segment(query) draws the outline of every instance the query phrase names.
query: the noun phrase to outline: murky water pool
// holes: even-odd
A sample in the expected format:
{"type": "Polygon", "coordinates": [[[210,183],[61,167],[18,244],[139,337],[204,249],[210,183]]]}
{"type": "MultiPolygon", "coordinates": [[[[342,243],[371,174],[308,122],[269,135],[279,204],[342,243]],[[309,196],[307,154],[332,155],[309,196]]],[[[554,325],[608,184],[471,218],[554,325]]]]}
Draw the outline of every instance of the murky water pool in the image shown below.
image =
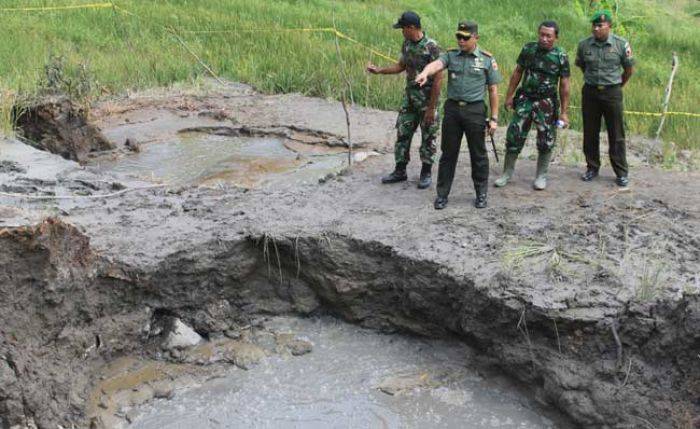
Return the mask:
{"type": "Polygon", "coordinates": [[[113,173],[131,175],[144,179],[165,182],[174,186],[193,184],[214,186],[218,183],[224,183],[247,187],[257,187],[269,185],[315,183],[327,174],[339,171],[347,163],[347,155],[337,148],[314,148],[310,146],[308,150],[304,150],[304,145],[295,145],[283,138],[271,137],[234,137],[192,132],[193,133],[181,133],[174,140],[142,145],[141,152],[127,155],[116,160],[101,160],[97,163],[100,170],[113,173]]]}
{"type": "Polygon", "coordinates": [[[271,356],[250,370],[232,370],[227,377],[210,381],[201,386],[178,392],[173,400],[157,400],[142,408],[129,428],[147,429],[164,428],[473,428],[554,428],[559,426],[534,405],[532,401],[504,381],[485,378],[469,368],[471,350],[455,342],[422,339],[393,335],[383,335],[340,322],[332,318],[310,319],[275,318],[271,323],[274,330],[291,332],[307,338],[314,344],[312,353],[297,357],[271,356]]]}

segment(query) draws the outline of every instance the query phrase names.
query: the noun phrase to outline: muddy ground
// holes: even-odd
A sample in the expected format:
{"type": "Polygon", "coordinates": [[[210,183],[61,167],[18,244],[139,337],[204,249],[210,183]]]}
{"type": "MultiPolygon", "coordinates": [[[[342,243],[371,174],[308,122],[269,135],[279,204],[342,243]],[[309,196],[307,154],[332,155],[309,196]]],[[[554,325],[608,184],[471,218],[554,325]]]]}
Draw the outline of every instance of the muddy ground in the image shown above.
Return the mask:
{"type": "MultiPolygon", "coordinates": [[[[594,183],[583,184],[565,151],[550,171],[550,187],[541,193],[531,190],[534,162],[520,160],[513,183],[504,189],[490,189],[488,210],[473,209],[468,158],[463,152],[449,204],[443,211],[433,210],[434,189],[417,191],[418,156],[410,167],[408,183],[381,186],[379,178],[393,167],[391,151],[395,113],[358,108],[351,110],[355,150],[364,154],[352,169],[307,180],[213,181],[200,177],[174,187],[156,177],[133,177],[103,167],[189,132],[235,136],[273,136],[305,161],[317,152],[334,154],[344,146],[345,121],[340,104],[296,95],[262,95],[241,84],[198,91],[155,91],[102,101],[92,109],[92,121],[117,149],[88,157],[82,165],[8,139],[0,147],[0,427],[98,427],[106,423],[96,415],[93,398],[111,363],[120,358],[139,356],[163,361],[160,331],[153,328],[167,318],[179,318],[207,340],[241,332],[266,315],[328,312],[353,323],[384,331],[457,338],[478,350],[480,360],[528,386],[535,397],[561,411],[577,425],[590,428],[691,427],[700,414],[700,179],[697,172],[665,172],[645,164],[648,147],[632,155],[632,188],[623,192],[615,186],[609,166],[594,183]]],[[[262,167],[261,177],[276,171],[262,167]]],[[[492,163],[492,182],[499,169],[492,163]]]]}

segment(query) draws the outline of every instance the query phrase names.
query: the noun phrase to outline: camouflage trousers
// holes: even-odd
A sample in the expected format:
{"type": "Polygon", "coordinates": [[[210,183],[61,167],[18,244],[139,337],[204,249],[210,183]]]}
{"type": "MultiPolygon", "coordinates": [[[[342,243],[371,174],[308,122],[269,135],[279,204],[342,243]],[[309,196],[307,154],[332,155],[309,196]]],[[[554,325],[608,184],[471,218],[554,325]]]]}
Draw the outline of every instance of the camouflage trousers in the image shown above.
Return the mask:
{"type": "Polygon", "coordinates": [[[397,139],[395,145],[395,158],[396,164],[407,164],[410,160],[410,147],[413,135],[420,124],[421,130],[421,144],[419,152],[422,163],[428,164],[432,165],[435,159],[436,151],[436,137],[439,127],[439,117],[436,111],[434,121],[429,125],[425,124],[424,117],[429,102],[430,90],[407,88],[403,100],[398,116],[396,124],[397,134],[397,139]]]}
{"type": "Polygon", "coordinates": [[[558,117],[558,105],[556,97],[548,98],[536,99],[528,97],[522,93],[516,95],[514,102],[514,115],[507,129],[506,142],[506,151],[512,153],[520,153],[527,138],[527,136],[533,123],[535,124],[537,132],[537,149],[541,152],[548,152],[554,147],[556,139],[556,121],[558,117]]]}

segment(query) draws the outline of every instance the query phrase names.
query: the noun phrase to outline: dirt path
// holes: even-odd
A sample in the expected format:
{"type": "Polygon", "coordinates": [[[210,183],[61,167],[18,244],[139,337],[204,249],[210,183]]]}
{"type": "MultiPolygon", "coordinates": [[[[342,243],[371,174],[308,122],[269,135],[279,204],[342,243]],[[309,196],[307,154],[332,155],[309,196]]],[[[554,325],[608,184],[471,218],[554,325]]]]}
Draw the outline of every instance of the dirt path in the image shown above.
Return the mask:
{"type": "MultiPolygon", "coordinates": [[[[211,187],[168,187],[129,191],[109,199],[93,196],[153,184],[149,180],[99,172],[100,157],[85,167],[12,143],[3,144],[0,191],[30,194],[85,194],[93,198],[29,200],[0,195],[0,262],[11,269],[1,273],[0,415],[4,424],[86,424],[85,397],[104,363],[135,352],[156,353],[145,328],[161,310],[177,315],[203,334],[217,333],[258,314],[305,314],[323,309],[362,326],[434,336],[455,335],[483,352],[483,361],[530,385],[534,394],[561,410],[583,427],[688,427],[700,414],[700,186],[698,173],[670,173],[639,165],[632,170],[632,188],[620,192],[607,169],[597,181],[586,185],[578,179],[579,169],[557,164],[551,168],[549,189],[541,193],[531,190],[534,162],[520,161],[514,182],[502,190],[490,189],[488,210],[473,209],[468,157],[462,154],[448,209],[433,210],[434,189],[416,190],[418,168],[415,160],[406,183],[386,187],[378,178],[393,167],[391,153],[394,113],[360,109],[353,111],[355,144],[361,149],[383,152],[324,182],[250,188],[223,184],[211,187]],[[52,168],[33,168],[39,157],[52,168]],[[98,336],[100,346],[85,352],[98,336]]],[[[160,92],[100,103],[93,112],[97,124],[112,142],[122,146],[128,137],[145,145],[171,141],[183,128],[206,127],[272,135],[307,146],[332,148],[343,143],[344,119],[339,104],[293,95],[264,97],[244,86],[234,85],[207,95],[160,92]]],[[[132,157],[123,146],[110,157],[132,157]]],[[[498,168],[492,164],[492,181],[498,168]]]]}

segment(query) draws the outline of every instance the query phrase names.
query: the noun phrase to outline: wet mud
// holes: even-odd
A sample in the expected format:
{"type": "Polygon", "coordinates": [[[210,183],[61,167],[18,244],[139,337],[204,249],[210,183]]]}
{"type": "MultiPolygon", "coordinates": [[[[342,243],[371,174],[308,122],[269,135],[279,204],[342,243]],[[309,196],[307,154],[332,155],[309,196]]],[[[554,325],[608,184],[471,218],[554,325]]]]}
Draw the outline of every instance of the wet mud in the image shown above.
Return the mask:
{"type": "MultiPolygon", "coordinates": [[[[637,163],[630,190],[618,190],[608,169],[590,185],[579,182],[577,169],[561,163],[552,165],[548,190],[535,193],[531,188],[535,165],[526,159],[518,163],[512,184],[502,190],[491,190],[488,210],[473,209],[467,156],[462,156],[447,210],[433,210],[434,190],[417,191],[417,148],[407,182],[392,186],[381,185],[378,178],[393,167],[391,150],[395,113],[353,108],[353,137],[357,152],[379,152],[382,156],[366,156],[351,169],[334,166],[331,172],[293,178],[272,170],[260,174],[258,182],[244,183],[235,173],[241,150],[214,163],[209,176],[192,172],[172,186],[169,178],[146,174],[113,167],[195,135],[228,151],[235,139],[274,140],[274,150],[293,152],[291,160],[341,156],[345,123],[340,104],[295,95],[269,96],[235,84],[201,93],[151,92],[103,102],[94,108],[95,123],[117,149],[93,157],[83,166],[11,140],[0,145],[0,316],[0,422],[3,427],[109,426],[99,410],[119,411],[110,401],[119,394],[103,387],[117,359],[134,358],[160,365],[196,365],[214,372],[237,362],[230,346],[206,356],[229,356],[205,366],[166,349],[161,320],[176,317],[202,338],[192,347],[210,347],[225,338],[236,342],[238,333],[272,315],[304,316],[326,314],[381,332],[454,339],[475,349],[474,364],[497,371],[526,387],[530,397],[559,411],[573,425],[590,428],[691,427],[700,415],[700,196],[697,173],[664,172],[637,163]],[[242,129],[265,130],[259,135],[241,135],[242,129]]],[[[146,399],[168,394],[151,375],[133,383],[146,399]]],[[[284,174],[305,170],[292,162],[284,174]]]]}

